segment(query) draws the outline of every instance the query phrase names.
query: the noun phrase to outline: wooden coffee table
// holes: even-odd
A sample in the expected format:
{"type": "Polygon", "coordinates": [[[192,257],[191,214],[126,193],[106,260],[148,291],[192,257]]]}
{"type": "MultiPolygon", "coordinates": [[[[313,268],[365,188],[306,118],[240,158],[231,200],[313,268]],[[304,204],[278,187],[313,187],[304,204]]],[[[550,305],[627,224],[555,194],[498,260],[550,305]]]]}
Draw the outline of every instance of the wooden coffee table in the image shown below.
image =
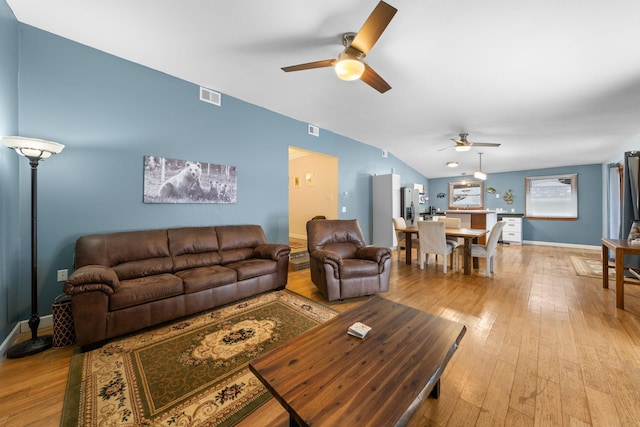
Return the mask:
{"type": "Polygon", "coordinates": [[[437,398],[439,394],[440,377],[467,330],[464,325],[375,296],[361,305],[343,313],[255,359],[249,365],[251,370],[290,414],[291,425],[305,426],[368,425],[374,426],[406,424],[425,396],[437,398]],[[373,328],[363,340],[347,335],[347,328],[358,320],[373,328]]]}

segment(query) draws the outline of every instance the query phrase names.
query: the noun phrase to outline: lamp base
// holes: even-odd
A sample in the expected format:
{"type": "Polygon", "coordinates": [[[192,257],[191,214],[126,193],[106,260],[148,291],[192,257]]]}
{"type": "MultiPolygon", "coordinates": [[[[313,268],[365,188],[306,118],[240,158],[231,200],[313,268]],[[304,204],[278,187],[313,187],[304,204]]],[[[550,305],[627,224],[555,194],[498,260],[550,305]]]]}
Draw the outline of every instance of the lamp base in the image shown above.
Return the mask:
{"type": "Polygon", "coordinates": [[[52,347],[52,335],[46,335],[24,341],[14,345],[7,350],[7,358],[18,358],[35,354],[43,351],[47,349],[52,347]]]}

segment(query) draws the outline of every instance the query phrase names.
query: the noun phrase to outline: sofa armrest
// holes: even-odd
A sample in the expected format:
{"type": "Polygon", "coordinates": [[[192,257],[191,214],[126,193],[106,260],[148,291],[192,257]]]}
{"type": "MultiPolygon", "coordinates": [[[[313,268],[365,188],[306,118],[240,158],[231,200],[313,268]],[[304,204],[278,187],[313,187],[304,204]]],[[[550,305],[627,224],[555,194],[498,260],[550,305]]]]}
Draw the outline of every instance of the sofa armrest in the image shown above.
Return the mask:
{"type": "Polygon", "coordinates": [[[382,266],[387,259],[391,258],[391,249],[384,247],[371,246],[367,246],[357,250],[356,255],[357,258],[370,260],[376,262],[382,266]]]}
{"type": "Polygon", "coordinates": [[[101,291],[109,295],[113,294],[120,284],[119,280],[114,270],[109,267],[98,265],[86,265],[74,271],[64,285],[64,292],[69,295],[73,296],[84,292],[97,291],[101,291]]]}
{"type": "Polygon", "coordinates": [[[260,245],[255,248],[254,254],[256,258],[266,259],[277,260],[284,256],[288,256],[290,252],[290,247],[286,245],[272,243],[274,244],[264,244],[260,245]]]}

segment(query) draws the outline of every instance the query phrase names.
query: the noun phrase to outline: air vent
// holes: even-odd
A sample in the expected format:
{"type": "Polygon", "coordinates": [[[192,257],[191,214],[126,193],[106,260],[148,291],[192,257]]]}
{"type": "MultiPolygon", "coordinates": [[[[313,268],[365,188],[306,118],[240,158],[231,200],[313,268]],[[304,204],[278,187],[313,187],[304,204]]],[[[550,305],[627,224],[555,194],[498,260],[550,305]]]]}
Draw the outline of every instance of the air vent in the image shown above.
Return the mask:
{"type": "Polygon", "coordinates": [[[221,94],[219,93],[203,87],[200,87],[200,100],[209,103],[219,106],[221,105],[221,94]]]}
{"type": "Polygon", "coordinates": [[[311,135],[318,137],[319,135],[319,127],[309,124],[308,127],[308,133],[311,135]]]}

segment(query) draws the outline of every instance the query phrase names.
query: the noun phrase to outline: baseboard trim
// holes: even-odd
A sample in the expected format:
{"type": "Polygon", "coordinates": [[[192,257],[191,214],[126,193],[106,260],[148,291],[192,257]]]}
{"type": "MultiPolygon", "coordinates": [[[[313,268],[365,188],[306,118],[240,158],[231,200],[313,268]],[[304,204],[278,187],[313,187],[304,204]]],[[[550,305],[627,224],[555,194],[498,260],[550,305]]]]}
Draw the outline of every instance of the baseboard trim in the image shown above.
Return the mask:
{"type": "Polygon", "coordinates": [[[596,250],[600,250],[602,246],[584,245],[578,244],[562,243],[554,242],[532,241],[528,241],[524,240],[523,244],[535,245],[546,246],[550,246],[570,248],[579,249],[596,250]]]}
{"type": "MultiPolygon", "coordinates": [[[[0,345],[0,357],[5,358],[7,349],[14,344],[18,342],[18,338],[20,334],[30,331],[28,320],[24,320],[16,324],[5,340],[0,345]]],[[[51,328],[53,325],[53,320],[52,315],[48,315],[40,317],[40,324],[38,329],[41,330],[44,328],[51,328]]]]}

